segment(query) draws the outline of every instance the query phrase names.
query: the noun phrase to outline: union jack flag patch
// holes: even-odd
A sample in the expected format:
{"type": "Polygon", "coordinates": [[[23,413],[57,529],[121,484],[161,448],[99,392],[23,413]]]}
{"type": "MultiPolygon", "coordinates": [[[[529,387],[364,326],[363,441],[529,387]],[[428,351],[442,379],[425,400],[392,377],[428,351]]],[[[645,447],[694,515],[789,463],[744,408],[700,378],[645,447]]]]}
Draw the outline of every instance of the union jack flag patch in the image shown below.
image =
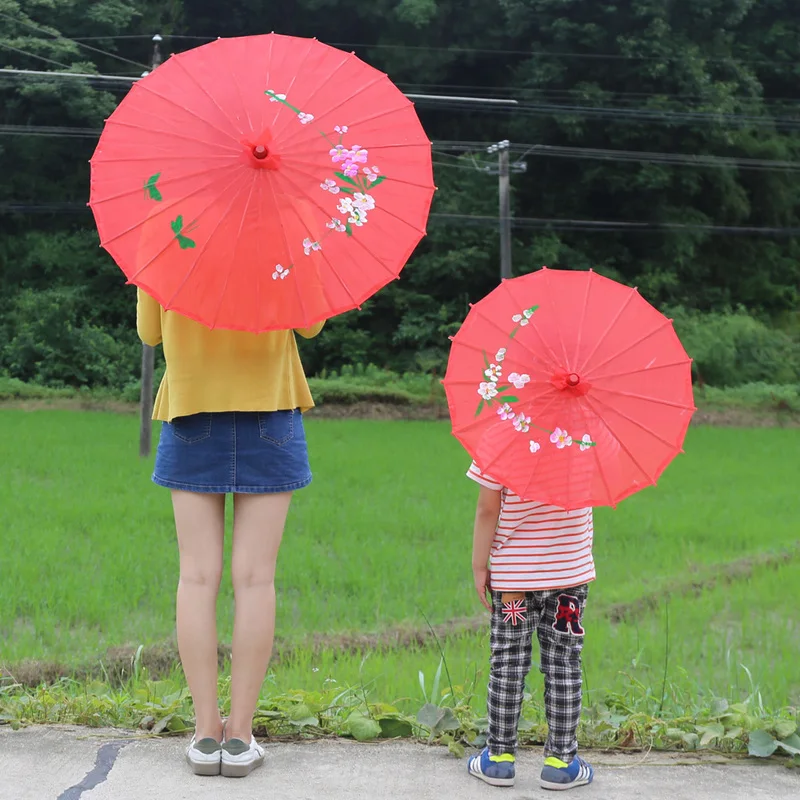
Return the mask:
{"type": "Polygon", "coordinates": [[[524,621],[527,616],[526,604],[524,599],[516,599],[510,601],[504,602],[502,606],[503,616],[503,621],[507,623],[509,622],[515,627],[519,621],[524,621]]]}

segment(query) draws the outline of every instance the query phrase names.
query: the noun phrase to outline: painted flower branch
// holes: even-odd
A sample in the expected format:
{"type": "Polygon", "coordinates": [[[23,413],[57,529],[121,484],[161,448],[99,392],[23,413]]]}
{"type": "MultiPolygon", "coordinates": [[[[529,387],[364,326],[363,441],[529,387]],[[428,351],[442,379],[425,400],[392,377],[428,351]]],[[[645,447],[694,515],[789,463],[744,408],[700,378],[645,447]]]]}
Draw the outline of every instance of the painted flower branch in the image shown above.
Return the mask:
{"type": "MultiPolygon", "coordinates": [[[[503,363],[508,348],[502,347],[496,351],[494,361],[490,361],[486,351],[482,351],[485,367],[477,391],[481,398],[475,416],[479,417],[485,408],[498,404],[496,413],[502,421],[511,422],[515,430],[521,433],[527,433],[533,428],[548,434],[550,443],[560,450],[571,447],[575,441],[567,431],[559,427],[554,430],[545,429],[532,424],[531,417],[515,410],[511,404],[520,402],[518,397],[507,393],[512,387],[522,391],[531,379],[530,375],[513,372],[507,375],[504,385],[499,385],[503,376],[503,363]]],[[[534,305],[511,317],[515,325],[509,336],[510,340],[514,338],[521,328],[526,327],[539,306],[534,305]]],[[[578,442],[580,451],[583,452],[596,445],[589,434],[584,434],[578,442]]],[[[532,454],[538,453],[542,445],[532,438],[529,442],[529,449],[532,454]]]]}

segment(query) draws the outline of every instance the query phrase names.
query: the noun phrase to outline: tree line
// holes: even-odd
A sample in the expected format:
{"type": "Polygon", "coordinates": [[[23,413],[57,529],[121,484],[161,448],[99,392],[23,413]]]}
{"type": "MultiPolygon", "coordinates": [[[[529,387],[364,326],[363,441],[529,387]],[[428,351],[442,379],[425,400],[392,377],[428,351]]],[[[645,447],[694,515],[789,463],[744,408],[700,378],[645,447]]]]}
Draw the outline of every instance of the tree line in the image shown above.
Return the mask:
{"type": "MultiPolygon", "coordinates": [[[[498,283],[497,183],[485,145],[508,138],[512,143],[512,162],[523,161],[527,170],[513,174],[513,259],[515,275],[541,267],[590,268],[639,287],[645,297],[697,328],[699,319],[740,319],[745,308],[753,324],[730,323],[730,330],[759,330],[755,360],[785,359],[757,355],[766,347],[791,348],[786,332],[797,326],[800,188],[797,178],[800,129],[800,21],[792,0],[622,0],[611,5],[587,0],[378,0],[364,5],[335,0],[231,0],[222,7],[207,0],[0,0],[0,47],[5,67],[31,71],[140,75],[152,62],[156,32],[163,57],[216,38],[274,31],[319,39],[355,52],[412,94],[516,99],[516,107],[421,99],[417,109],[433,143],[437,192],[428,233],[402,276],[362,308],[331,322],[324,336],[303,348],[310,373],[351,363],[372,363],[395,370],[441,371],[451,335],[469,306],[498,283]]],[[[124,83],[2,72],[0,81],[0,373],[53,385],[122,385],[136,378],[138,348],[133,327],[133,293],[99,244],[88,209],[89,165],[98,130],[127,90],[124,83]]],[[[762,370],[756,379],[778,379],[762,370]]]]}

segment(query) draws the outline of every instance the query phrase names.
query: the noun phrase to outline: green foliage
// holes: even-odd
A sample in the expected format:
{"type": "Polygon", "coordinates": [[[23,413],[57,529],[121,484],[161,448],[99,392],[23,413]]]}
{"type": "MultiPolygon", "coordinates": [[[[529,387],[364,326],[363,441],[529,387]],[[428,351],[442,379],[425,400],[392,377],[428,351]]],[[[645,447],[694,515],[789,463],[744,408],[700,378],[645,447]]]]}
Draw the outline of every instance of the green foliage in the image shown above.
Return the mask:
{"type": "MultiPolygon", "coordinates": [[[[602,699],[586,704],[578,732],[579,746],[629,750],[644,748],[693,751],[710,750],[766,758],[775,755],[800,755],[800,737],[792,710],[769,711],[752,696],[737,704],[718,697],[698,701],[685,695],[669,714],[655,714],[649,693],[633,683],[625,695],[606,693],[602,699]]],[[[479,747],[485,743],[487,720],[474,712],[468,693],[453,698],[454,707],[440,708],[427,703],[413,716],[391,705],[371,700],[360,686],[342,688],[333,680],[323,691],[294,690],[282,693],[269,688],[262,692],[254,719],[255,733],[260,736],[309,738],[337,735],[365,742],[381,738],[414,738],[447,746],[452,754],[462,758],[466,746],[479,747]]],[[[79,724],[95,727],[111,726],[146,731],[156,735],[187,732],[194,722],[190,693],[179,671],[167,679],[151,680],[146,669],[132,665],[131,677],[116,685],[102,681],[66,679],[28,689],[8,678],[0,682],[0,724],[9,724],[15,729],[28,724],[79,724]]],[[[521,745],[541,745],[547,732],[543,704],[526,693],[519,728],[521,745]]],[[[219,691],[223,714],[228,712],[230,699],[230,675],[220,678],[219,691]]]]}
{"type": "Polygon", "coordinates": [[[679,307],[666,310],[673,317],[676,330],[693,361],[693,374],[698,381],[717,387],[737,387],[752,383],[790,384],[800,382],[800,341],[780,330],[773,329],[741,308],[734,311],[702,314],[698,312],[679,307]]]}
{"type": "Polygon", "coordinates": [[[82,309],[86,303],[85,294],[77,289],[55,289],[36,292],[26,288],[17,294],[4,320],[5,341],[0,349],[0,362],[10,377],[48,387],[83,386],[120,388],[133,378],[137,348],[135,342],[115,337],[101,327],[82,321],[82,309]]]}
{"type": "MultiPolygon", "coordinates": [[[[637,0],[623,6],[573,0],[566,19],[561,0],[379,0],[340,12],[341,0],[301,0],[291,5],[254,0],[231,0],[223,13],[209,0],[52,0],[38,4],[2,0],[0,8],[19,22],[4,19],[0,42],[32,55],[4,49],[6,62],[22,69],[139,74],[150,61],[153,32],[164,33],[163,55],[195,42],[169,38],[169,33],[211,37],[247,35],[272,30],[335,42],[360,41],[357,53],[409,91],[515,97],[522,106],[510,114],[420,103],[417,109],[432,140],[511,141],[567,147],[709,155],[794,162],[800,158],[800,135],[783,121],[794,113],[798,95],[795,65],[800,57],[800,23],[790,0],[756,4],[722,0],[666,5],[637,0]],[[93,45],[111,56],[77,45],[69,36],[98,36],[93,45]],[[54,36],[39,33],[28,25],[43,27],[54,36]]],[[[723,325],[726,345],[713,344],[715,332],[697,333],[700,373],[706,383],[793,382],[785,344],[724,311],[742,306],[766,320],[783,317],[797,308],[800,282],[800,244],[795,237],[726,236],[696,229],[602,232],[514,228],[514,270],[519,275],[543,265],[595,270],[638,286],[651,301],[735,317],[723,325]]],[[[497,285],[499,248],[496,225],[473,224],[451,215],[490,217],[497,215],[497,180],[482,167],[489,157],[479,151],[475,157],[435,154],[436,195],[429,230],[402,277],[358,310],[330,322],[322,336],[302,346],[310,374],[352,363],[374,363],[397,372],[443,372],[449,342],[469,306],[497,285]]],[[[662,223],[799,228],[800,188],[791,171],[555,158],[535,150],[527,155],[528,172],[513,178],[514,213],[516,217],[629,220],[656,226],[662,223]]],[[[87,298],[79,324],[96,326],[117,340],[131,337],[132,297],[115,265],[98,247],[90,215],[84,209],[94,139],[5,135],[0,146],[0,204],[75,203],[77,211],[51,215],[3,214],[0,242],[0,320],[6,320],[21,291],[82,290],[87,298]]],[[[0,91],[4,125],[98,128],[123,95],[116,86],[42,76],[3,80],[0,91]]],[[[94,380],[80,364],[49,367],[53,381],[94,380]]],[[[36,363],[23,363],[17,353],[15,374],[36,374],[36,363]]],[[[142,186],[155,200],[160,193],[155,174],[142,186]]],[[[187,228],[176,232],[183,247],[192,247],[187,228]]],[[[39,357],[28,342],[24,358],[39,357]]]]}

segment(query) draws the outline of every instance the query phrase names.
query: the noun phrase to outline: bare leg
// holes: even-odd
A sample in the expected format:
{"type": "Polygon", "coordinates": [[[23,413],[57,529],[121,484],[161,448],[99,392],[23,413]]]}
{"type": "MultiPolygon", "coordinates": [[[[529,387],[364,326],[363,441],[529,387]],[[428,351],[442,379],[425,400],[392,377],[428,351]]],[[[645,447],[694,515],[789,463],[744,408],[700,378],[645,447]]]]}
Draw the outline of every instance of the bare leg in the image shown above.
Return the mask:
{"type": "Polygon", "coordinates": [[[172,495],[180,555],[180,577],[177,594],[177,631],[179,651],[184,672],[192,695],[196,717],[196,736],[198,741],[208,736],[220,741],[222,736],[222,723],[219,711],[217,692],[218,675],[216,605],[223,564],[224,519],[225,495],[174,491],[172,495]]]}
{"type": "Polygon", "coordinates": [[[231,711],[227,722],[225,735],[228,740],[235,738],[250,743],[253,717],[272,652],[275,620],[275,593],[274,584],[277,556],[291,499],[291,493],[274,494],[237,494],[234,498],[234,527],[232,565],[232,575],[235,598],[235,612],[232,659],[231,711]]]}

